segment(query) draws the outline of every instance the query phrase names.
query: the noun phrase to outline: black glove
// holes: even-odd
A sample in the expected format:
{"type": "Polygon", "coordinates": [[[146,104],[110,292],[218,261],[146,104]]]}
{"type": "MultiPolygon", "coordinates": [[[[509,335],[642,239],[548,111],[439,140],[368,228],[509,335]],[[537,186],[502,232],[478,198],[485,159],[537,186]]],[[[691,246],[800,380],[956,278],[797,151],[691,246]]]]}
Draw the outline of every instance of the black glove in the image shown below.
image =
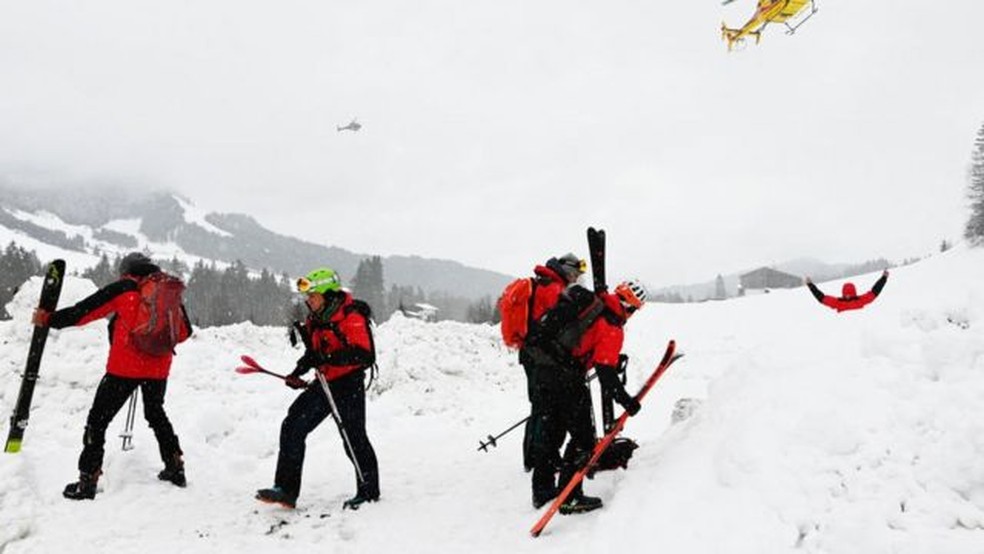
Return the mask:
{"type": "Polygon", "coordinates": [[[318,365],[320,361],[317,353],[311,350],[305,350],[305,353],[296,361],[295,369],[292,373],[292,375],[300,376],[305,374],[310,369],[318,365]]]}
{"type": "Polygon", "coordinates": [[[308,383],[298,376],[292,373],[285,378],[285,385],[292,389],[302,389],[307,387],[308,383]]]}
{"type": "Polygon", "coordinates": [[[619,381],[616,368],[611,366],[601,365],[596,365],[595,370],[602,387],[608,390],[616,402],[617,402],[631,415],[635,415],[640,410],[641,406],[639,402],[626,391],[624,385],[619,381]]]}
{"type": "Polygon", "coordinates": [[[634,416],[640,411],[641,407],[640,402],[633,397],[625,394],[625,398],[618,399],[619,404],[623,406],[623,407],[630,416],[634,416]]]}

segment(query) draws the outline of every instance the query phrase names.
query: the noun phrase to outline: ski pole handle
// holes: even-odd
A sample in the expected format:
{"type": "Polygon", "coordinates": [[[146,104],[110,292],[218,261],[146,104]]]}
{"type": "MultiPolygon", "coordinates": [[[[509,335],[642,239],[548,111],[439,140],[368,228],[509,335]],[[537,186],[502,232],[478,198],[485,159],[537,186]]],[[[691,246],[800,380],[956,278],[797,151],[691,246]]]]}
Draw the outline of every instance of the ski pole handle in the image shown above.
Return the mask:
{"type": "Polygon", "coordinates": [[[242,355],[241,360],[245,365],[236,368],[236,372],[241,374],[262,373],[278,378],[282,380],[286,380],[287,376],[274,372],[268,370],[263,367],[250,356],[246,355],[242,355]]]}
{"type": "MultiPolygon", "coordinates": [[[[529,420],[533,416],[527,416],[500,433],[494,436],[488,435],[486,441],[480,441],[480,445],[477,450],[487,452],[489,446],[493,447],[497,447],[497,440],[501,438],[529,420]]],[[[589,383],[597,377],[597,373],[591,373],[585,381],[589,383]]]]}
{"type": "Polygon", "coordinates": [[[236,373],[243,374],[249,374],[260,373],[269,375],[277,378],[283,380],[287,378],[280,374],[262,369],[255,368],[246,366],[240,366],[235,369],[236,373]]]}

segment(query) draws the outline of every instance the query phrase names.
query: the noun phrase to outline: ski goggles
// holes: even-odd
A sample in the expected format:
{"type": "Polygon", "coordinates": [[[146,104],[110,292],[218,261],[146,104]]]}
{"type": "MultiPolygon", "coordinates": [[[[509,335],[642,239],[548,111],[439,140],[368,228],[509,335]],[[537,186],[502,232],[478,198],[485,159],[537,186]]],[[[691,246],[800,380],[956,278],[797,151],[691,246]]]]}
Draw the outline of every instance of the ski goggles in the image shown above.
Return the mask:
{"type": "Polygon", "coordinates": [[[310,282],[312,281],[306,277],[302,277],[297,280],[297,292],[304,294],[306,294],[311,291],[312,288],[314,288],[314,283],[310,282]]]}
{"type": "Polygon", "coordinates": [[[585,259],[563,258],[560,261],[561,266],[568,268],[573,271],[576,271],[578,275],[586,273],[587,269],[587,262],[585,259]]]}
{"type": "Polygon", "coordinates": [[[341,287],[337,274],[332,271],[325,271],[323,272],[315,272],[315,274],[298,278],[296,282],[296,287],[299,292],[305,294],[319,293],[324,294],[335,291],[339,291],[341,287]]]}
{"type": "Polygon", "coordinates": [[[303,293],[307,293],[312,290],[313,286],[314,286],[313,282],[305,277],[299,277],[296,282],[296,288],[298,292],[303,293]]]}

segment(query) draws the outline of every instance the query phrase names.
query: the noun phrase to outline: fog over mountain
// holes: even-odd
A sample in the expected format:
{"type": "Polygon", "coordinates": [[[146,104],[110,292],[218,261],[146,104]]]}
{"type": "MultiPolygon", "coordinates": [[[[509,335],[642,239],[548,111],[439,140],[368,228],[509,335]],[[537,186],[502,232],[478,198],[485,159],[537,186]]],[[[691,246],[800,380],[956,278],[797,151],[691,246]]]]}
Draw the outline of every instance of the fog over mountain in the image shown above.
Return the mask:
{"type": "MultiPolygon", "coordinates": [[[[112,252],[146,247],[145,241],[172,245],[192,257],[229,263],[240,260],[253,269],[267,268],[277,273],[302,274],[317,266],[326,265],[338,270],[346,282],[352,278],[359,262],[374,254],[353,252],[334,245],[312,243],[268,230],[251,215],[234,213],[203,213],[197,210],[191,200],[165,190],[144,191],[109,185],[98,189],[48,186],[25,188],[0,181],[0,226],[50,245],[81,253],[112,252]],[[78,226],[86,229],[59,228],[39,220],[45,212],[52,214],[69,227],[78,226]]],[[[498,294],[511,276],[446,260],[431,259],[413,256],[382,256],[387,287],[391,285],[418,287],[428,293],[444,293],[473,300],[498,294]]],[[[171,256],[170,252],[152,252],[156,255],[171,256]]]]}

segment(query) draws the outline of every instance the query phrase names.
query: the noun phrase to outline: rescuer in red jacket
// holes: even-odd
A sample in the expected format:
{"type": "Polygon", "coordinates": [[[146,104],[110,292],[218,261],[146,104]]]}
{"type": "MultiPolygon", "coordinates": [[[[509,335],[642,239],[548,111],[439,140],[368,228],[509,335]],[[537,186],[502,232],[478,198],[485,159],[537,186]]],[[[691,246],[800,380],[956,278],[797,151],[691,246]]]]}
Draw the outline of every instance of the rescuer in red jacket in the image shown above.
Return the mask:
{"type": "MultiPolygon", "coordinates": [[[[172,354],[154,356],[139,350],[132,342],[130,332],[137,324],[138,307],[142,302],[137,283],[143,278],[159,272],[160,268],[142,253],[134,252],[124,257],[119,264],[120,279],[102,288],[73,306],[52,312],[36,311],[33,320],[36,325],[47,325],[54,329],[83,325],[110,316],[110,348],[105,374],[100,382],[87,418],[83,440],[83,449],[78,462],[79,480],[66,486],[62,496],[74,500],[94,498],[98,479],[102,472],[106,428],[137,387],[141,389],[145,418],[154,432],[165,468],[157,477],[180,487],[187,486],[180,444],[163,407],[172,354]]],[[[191,325],[182,306],[184,322],[190,335],[191,325]]]]}
{"type": "Polygon", "coordinates": [[[816,287],[808,276],[804,281],[813,295],[820,303],[839,312],[860,309],[873,301],[880,293],[887,281],[889,273],[887,268],[873,286],[871,290],[864,294],[859,296],[856,291],[855,285],[849,282],[845,283],[842,288],[842,296],[836,297],[826,295],[816,287]]]}
{"type": "Polygon", "coordinates": [[[279,452],[273,487],[256,491],[256,499],[294,509],[301,488],[307,436],[337,409],[334,415],[342,435],[345,452],[356,470],[357,494],[343,503],[343,509],[357,509],[364,503],[377,501],[380,495],[378,461],[366,432],[365,370],[375,367],[375,350],[370,327],[370,312],[366,303],[354,299],[350,293],[342,289],[338,275],[331,268],[318,268],[297,281],[298,291],[304,294],[310,312],[302,331],[306,348],[305,353],[297,362],[294,371],[284,380],[288,387],[304,390],[293,402],[281,426],[279,452]],[[311,369],[321,373],[326,382],[323,386],[318,377],[309,383],[300,378],[311,369]]]}
{"type": "MultiPolygon", "coordinates": [[[[595,428],[592,420],[591,395],[585,379],[586,372],[594,367],[601,383],[628,412],[635,414],[639,409],[639,403],[627,393],[616,375],[624,336],[623,326],[630,315],[642,307],[646,299],[645,289],[636,282],[626,282],[617,286],[614,293],[595,293],[579,286],[572,286],[565,291],[557,305],[544,318],[545,337],[537,341],[544,354],[553,357],[553,364],[544,364],[536,384],[537,402],[531,415],[532,427],[529,452],[533,468],[532,482],[534,507],[539,508],[555,497],[589,456],[595,444],[595,428]],[[563,457],[559,451],[569,435],[563,457]]],[[[601,499],[584,495],[579,485],[559,508],[562,514],[587,512],[602,507],[601,499]]]]}
{"type": "MultiPolygon", "coordinates": [[[[577,258],[572,252],[562,256],[550,258],[544,265],[537,265],[534,269],[533,293],[529,316],[529,333],[532,337],[528,344],[535,345],[540,330],[539,325],[545,314],[556,305],[565,289],[576,282],[586,271],[586,260],[577,258]]],[[[529,472],[534,466],[530,456],[531,443],[533,439],[535,419],[532,415],[539,412],[538,405],[541,401],[538,384],[545,374],[554,372],[550,368],[556,361],[544,357],[536,347],[529,348],[525,346],[519,350],[519,360],[524,369],[527,378],[528,396],[531,407],[531,416],[527,421],[524,432],[523,454],[524,466],[529,472]]],[[[553,494],[553,477],[551,473],[549,490],[553,494]]],[[[546,493],[539,495],[544,498],[546,493]]],[[[534,491],[535,499],[538,494],[534,491]]]]}

